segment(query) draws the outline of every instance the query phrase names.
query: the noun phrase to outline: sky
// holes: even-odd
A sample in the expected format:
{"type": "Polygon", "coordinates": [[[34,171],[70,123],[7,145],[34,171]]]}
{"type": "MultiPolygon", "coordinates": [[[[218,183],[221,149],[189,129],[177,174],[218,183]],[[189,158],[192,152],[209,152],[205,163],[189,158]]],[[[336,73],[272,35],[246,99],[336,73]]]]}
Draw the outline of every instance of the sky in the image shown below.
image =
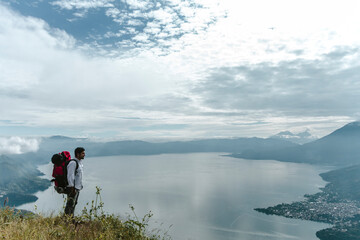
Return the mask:
{"type": "Polygon", "coordinates": [[[0,134],[2,142],[33,141],[27,137],[59,135],[111,140],[135,139],[156,141],[238,137],[268,137],[282,131],[300,132],[308,131],[315,136],[322,137],[350,122],[359,120],[360,114],[360,14],[360,2],[348,0],[292,0],[256,0],[250,1],[218,0],[34,0],[0,0],[0,134]]]}

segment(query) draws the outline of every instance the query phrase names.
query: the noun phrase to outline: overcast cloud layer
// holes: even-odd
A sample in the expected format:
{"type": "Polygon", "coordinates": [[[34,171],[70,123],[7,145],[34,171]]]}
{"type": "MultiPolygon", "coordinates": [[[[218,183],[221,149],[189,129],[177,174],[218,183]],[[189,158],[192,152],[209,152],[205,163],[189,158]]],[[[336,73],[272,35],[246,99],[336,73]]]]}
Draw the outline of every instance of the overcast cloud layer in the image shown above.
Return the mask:
{"type": "Polygon", "coordinates": [[[359,1],[252,1],[248,3],[242,1],[220,0],[159,1],[125,0],[59,0],[28,3],[17,1],[0,1],[0,136],[20,136],[58,135],[97,137],[111,139],[184,139],[218,137],[270,136],[284,130],[300,132],[308,128],[313,135],[322,136],[349,122],[359,119],[360,71],[360,30],[358,13],[360,9],[359,1]]]}

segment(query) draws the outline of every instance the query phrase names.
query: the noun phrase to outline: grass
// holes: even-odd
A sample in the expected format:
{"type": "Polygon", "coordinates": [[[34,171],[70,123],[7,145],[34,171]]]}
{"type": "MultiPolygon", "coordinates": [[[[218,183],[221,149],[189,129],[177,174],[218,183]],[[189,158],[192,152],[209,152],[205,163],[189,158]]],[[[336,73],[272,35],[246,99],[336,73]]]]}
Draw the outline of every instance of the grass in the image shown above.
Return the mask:
{"type": "Polygon", "coordinates": [[[28,213],[24,214],[23,212],[7,206],[0,208],[0,239],[13,240],[31,239],[44,240],[80,240],[87,239],[110,240],[114,239],[135,240],[164,240],[171,239],[167,233],[157,229],[150,231],[148,228],[149,221],[152,216],[151,212],[145,215],[142,219],[138,219],[135,213],[134,207],[130,205],[132,211],[134,216],[132,217],[129,215],[123,220],[118,216],[111,214],[105,214],[102,209],[103,205],[100,194],[101,189],[97,187],[96,200],[92,202],[88,210],[86,206],[80,216],[72,216],[58,215],[45,217],[40,214],[28,213]]]}

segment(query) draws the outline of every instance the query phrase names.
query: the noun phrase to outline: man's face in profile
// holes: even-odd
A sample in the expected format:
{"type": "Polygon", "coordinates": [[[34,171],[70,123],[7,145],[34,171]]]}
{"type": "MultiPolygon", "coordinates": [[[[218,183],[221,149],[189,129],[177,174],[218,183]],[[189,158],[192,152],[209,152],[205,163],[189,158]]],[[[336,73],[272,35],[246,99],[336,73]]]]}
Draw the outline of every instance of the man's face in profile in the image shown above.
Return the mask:
{"type": "Polygon", "coordinates": [[[85,151],[84,151],[79,154],[77,156],[78,159],[81,160],[85,158],[85,151]]]}

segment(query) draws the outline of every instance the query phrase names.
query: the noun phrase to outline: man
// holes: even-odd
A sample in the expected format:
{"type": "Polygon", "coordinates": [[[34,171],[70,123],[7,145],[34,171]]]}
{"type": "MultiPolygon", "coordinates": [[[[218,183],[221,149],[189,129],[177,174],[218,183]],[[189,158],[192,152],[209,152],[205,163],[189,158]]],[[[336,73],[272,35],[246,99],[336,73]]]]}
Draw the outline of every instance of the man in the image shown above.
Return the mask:
{"type": "Polygon", "coordinates": [[[83,164],[82,162],[85,157],[85,149],[83,147],[79,147],[74,150],[75,155],[75,158],[70,161],[67,166],[67,178],[68,182],[67,191],[67,201],[65,209],[65,214],[70,215],[74,215],[75,206],[76,206],[79,195],[80,190],[83,188],[82,182],[83,164]]]}

